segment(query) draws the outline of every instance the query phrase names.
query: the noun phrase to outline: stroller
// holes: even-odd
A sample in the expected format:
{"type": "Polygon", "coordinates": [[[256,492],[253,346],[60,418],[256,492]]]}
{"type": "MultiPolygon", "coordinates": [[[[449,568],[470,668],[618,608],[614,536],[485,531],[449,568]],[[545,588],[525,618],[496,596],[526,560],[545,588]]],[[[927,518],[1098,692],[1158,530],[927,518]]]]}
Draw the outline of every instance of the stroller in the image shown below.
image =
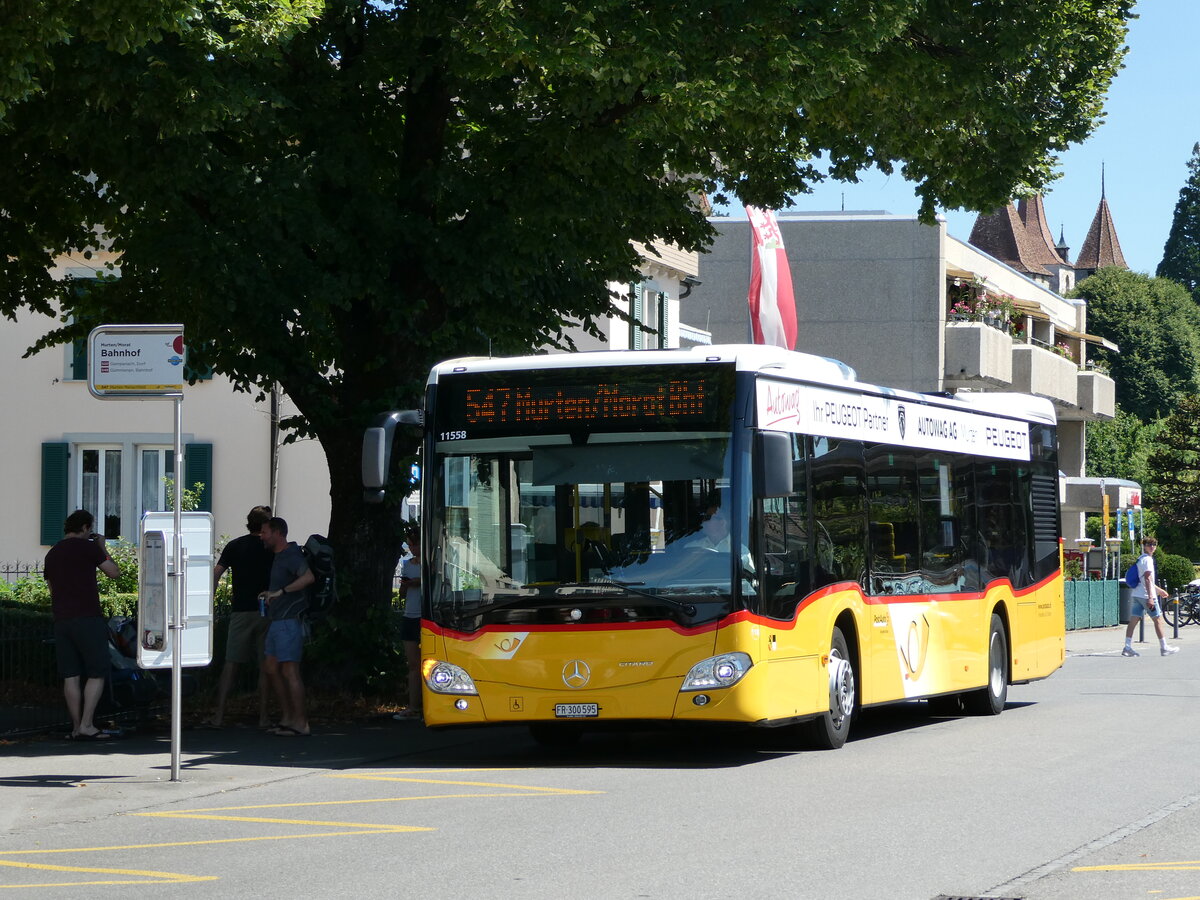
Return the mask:
{"type": "Polygon", "coordinates": [[[112,666],[105,692],[98,707],[97,712],[107,715],[131,716],[139,720],[148,717],[151,710],[166,702],[169,695],[169,684],[164,685],[159,672],[139,668],[136,658],[136,620],[131,617],[114,617],[109,620],[109,653],[112,666]]]}

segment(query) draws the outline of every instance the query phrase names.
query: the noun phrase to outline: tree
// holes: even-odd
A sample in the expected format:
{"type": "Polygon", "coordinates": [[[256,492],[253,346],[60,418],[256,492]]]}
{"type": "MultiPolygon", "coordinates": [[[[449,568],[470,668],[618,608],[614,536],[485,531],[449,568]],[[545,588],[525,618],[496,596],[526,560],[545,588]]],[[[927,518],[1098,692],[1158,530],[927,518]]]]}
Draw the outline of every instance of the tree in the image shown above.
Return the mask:
{"type": "MultiPolygon", "coordinates": [[[[350,611],[363,612],[386,597],[401,535],[398,507],[364,505],[358,480],[360,430],[381,409],[418,405],[430,363],[452,355],[568,343],[566,324],[577,319],[590,329],[612,309],[607,284],[635,280],[637,259],[630,242],[668,241],[695,250],[713,235],[694,200],[701,193],[779,208],[825,174],[810,161],[823,152],[834,177],[846,179],[872,164],[917,182],[927,219],[938,205],[987,209],[1049,181],[1055,153],[1091,133],[1120,58],[1132,0],[853,0],[815,3],[593,0],[565,5],[557,1],[407,0],[401,2],[197,0],[169,27],[126,43],[81,31],[41,47],[0,126],[0,311],[24,306],[66,318],[38,346],[71,340],[103,320],[183,322],[197,367],[207,364],[251,391],[278,381],[302,414],[287,426],[320,439],[330,465],[331,527],[350,611]],[[89,292],[50,280],[47,265],[58,253],[95,245],[98,232],[120,256],[120,278],[89,292]]],[[[407,435],[395,455],[394,483],[403,488],[416,441],[407,435]]],[[[24,0],[33,13],[58,11],[64,0],[24,0]]]]}
{"type": "Polygon", "coordinates": [[[1090,421],[1086,424],[1087,458],[1087,476],[1127,479],[1144,485],[1148,483],[1147,461],[1154,447],[1154,441],[1161,422],[1145,423],[1134,415],[1118,407],[1115,419],[1090,421]]]}
{"type": "Polygon", "coordinates": [[[1186,287],[1200,303],[1200,142],[1193,146],[1192,156],[1187,165],[1190,174],[1179,194],[1170,231],[1164,247],[1164,256],[1157,269],[1157,276],[1171,279],[1186,287]]]}
{"type": "Polygon", "coordinates": [[[1162,521],[1179,531],[1194,535],[1200,525],[1200,395],[1192,394],[1179,398],[1175,411],[1165,419],[1156,439],[1154,449],[1148,461],[1150,477],[1147,501],[1159,514],[1162,521]]]}
{"type": "Polygon", "coordinates": [[[1180,395],[1200,393],[1200,310],[1183,287],[1172,281],[1113,267],[1101,270],[1077,285],[1073,295],[1088,300],[1088,330],[1112,341],[1120,348],[1119,354],[1100,349],[1096,357],[1107,364],[1115,382],[1120,407],[1146,423],[1171,413],[1180,395]]]}
{"type": "MultiPolygon", "coordinates": [[[[4,26],[0,31],[0,120],[11,102],[18,102],[43,91],[46,78],[53,78],[55,60],[64,46],[81,41],[96,43],[113,53],[129,53],[161,40],[168,34],[178,34],[193,24],[197,7],[189,0],[103,0],[82,4],[67,0],[8,0],[4,6],[4,26]]],[[[276,3],[267,16],[240,22],[242,35],[254,42],[269,40],[300,22],[315,10],[315,2],[276,3]]]]}

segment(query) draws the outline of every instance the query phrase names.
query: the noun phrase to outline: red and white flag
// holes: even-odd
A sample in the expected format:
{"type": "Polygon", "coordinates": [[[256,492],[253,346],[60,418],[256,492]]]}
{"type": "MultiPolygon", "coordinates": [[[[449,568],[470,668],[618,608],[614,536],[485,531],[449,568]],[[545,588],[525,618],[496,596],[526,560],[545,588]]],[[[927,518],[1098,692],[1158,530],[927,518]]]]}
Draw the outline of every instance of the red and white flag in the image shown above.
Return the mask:
{"type": "Polygon", "coordinates": [[[778,346],[789,350],[794,349],[797,335],[796,311],[790,270],[780,230],[773,211],[747,206],[746,211],[751,229],[752,242],[751,259],[751,273],[748,299],[754,343],[778,346]]]}

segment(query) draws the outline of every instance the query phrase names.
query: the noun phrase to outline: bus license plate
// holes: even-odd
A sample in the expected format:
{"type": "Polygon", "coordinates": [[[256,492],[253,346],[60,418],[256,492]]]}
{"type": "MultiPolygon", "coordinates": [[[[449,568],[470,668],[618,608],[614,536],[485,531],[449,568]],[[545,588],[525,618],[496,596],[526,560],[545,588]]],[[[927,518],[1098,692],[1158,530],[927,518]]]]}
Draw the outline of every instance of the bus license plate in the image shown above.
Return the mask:
{"type": "Polygon", "coordinates": [[[556,717],[561,718],[578,718],[597,717],[599,711],[597,703],[561,703],[555,705],[554,712],[556,717]]]}

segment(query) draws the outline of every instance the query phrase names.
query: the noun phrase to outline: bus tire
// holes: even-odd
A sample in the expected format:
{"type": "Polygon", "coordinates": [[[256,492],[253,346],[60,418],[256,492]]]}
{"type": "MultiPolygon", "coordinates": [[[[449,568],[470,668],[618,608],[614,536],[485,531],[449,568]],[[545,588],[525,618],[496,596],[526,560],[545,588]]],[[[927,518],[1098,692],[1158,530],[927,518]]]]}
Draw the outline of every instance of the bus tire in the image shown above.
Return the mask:
{"type": "Polygon", "coordinates": [[[830,661],[830,709],[807,724],[809,741],[815,749],[829,750],[840,749],[845,743],[857,708],[856,679],[854,661],[850,655],[847,643],[841,629],[835,626],[831,638],[830,661]]]}
{"type": "Polygon", "coordinates": [[[999,715],[1005,708],[1008,685],[1008,643],[1002,618],[998,614],[992,613],[988,645],[988,682],[985,688],[964,695],[965,705],[968,711],[977,715],[999,715]]]}
{"type": "Polygon", "coordinates": [[[532,738],[539,746],[549,749],[563,750],[575,747],[579,742],[583,733],[583,729],[576,726],[544,723],[530,723],[529,731],[532,738]]]}

